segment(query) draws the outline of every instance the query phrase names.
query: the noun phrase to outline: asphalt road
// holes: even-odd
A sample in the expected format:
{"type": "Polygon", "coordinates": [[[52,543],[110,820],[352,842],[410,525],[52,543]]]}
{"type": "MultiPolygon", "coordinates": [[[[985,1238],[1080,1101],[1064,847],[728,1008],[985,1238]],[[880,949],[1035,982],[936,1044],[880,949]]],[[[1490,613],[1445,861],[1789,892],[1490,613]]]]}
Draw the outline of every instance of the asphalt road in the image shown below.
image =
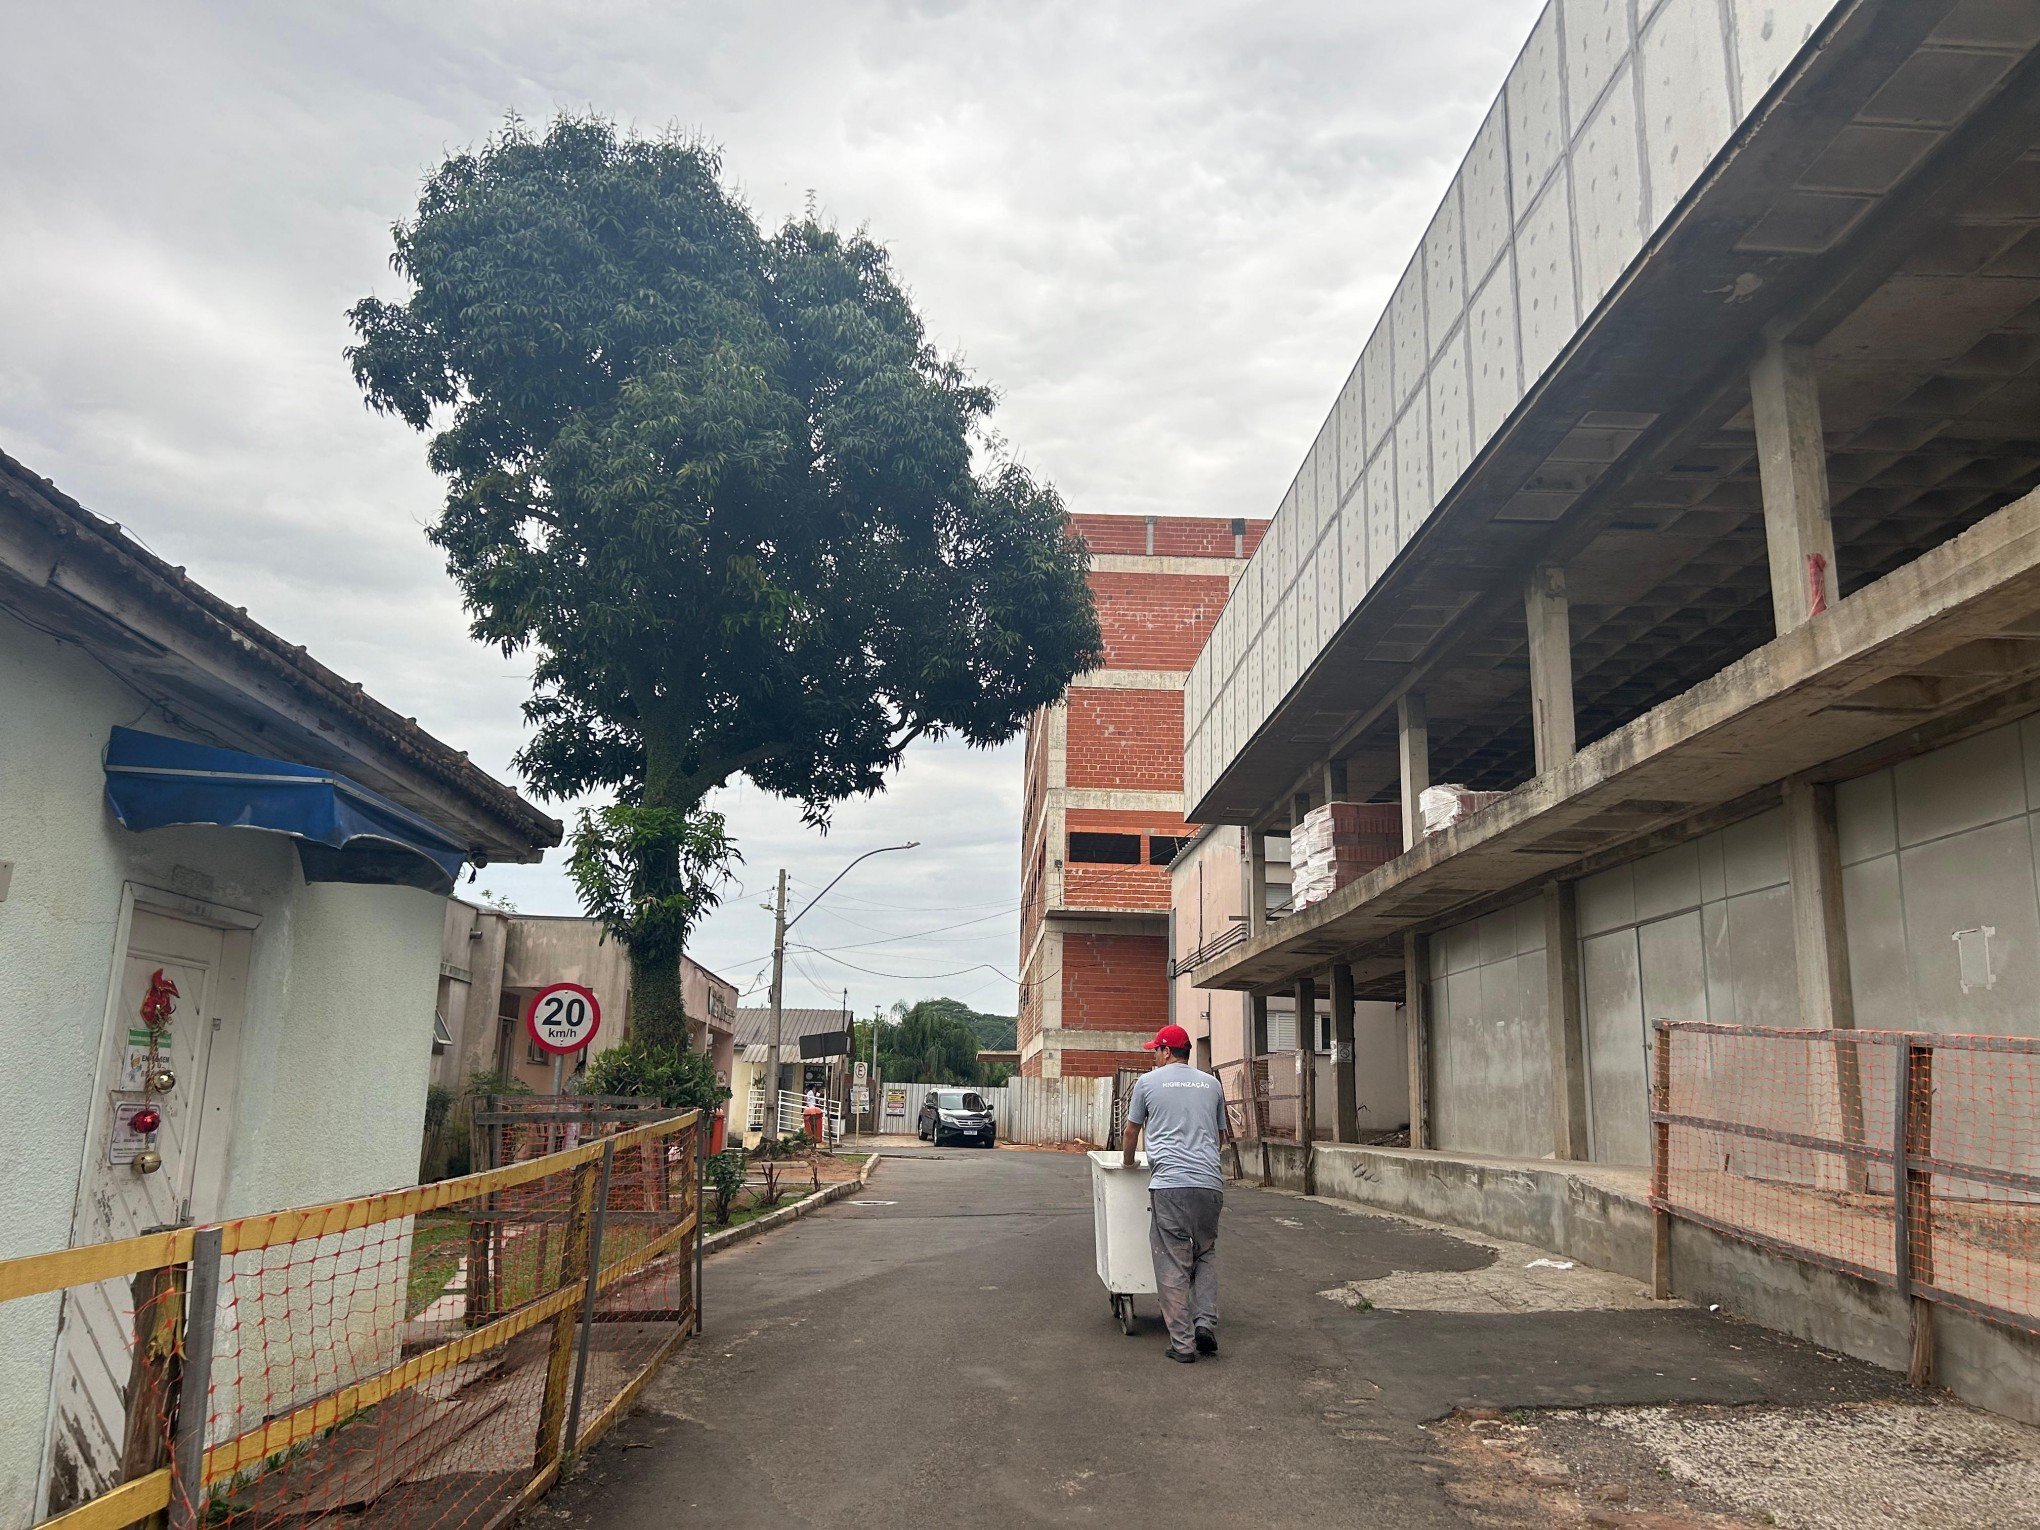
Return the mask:
{"type": "Polygon", "coordinates": [[[714,1524],[725,1527],[1107,1525],[1464,1526],[1448,1489],[1455,1468],[1423,1425],[1456,1408],[1693,1402],[1827,1402],[1888,1393],[1883,1374],[1691,1308],[1485,1314],[1350,1309],[1317,1293],[1400,1271],[1476,1269],[1494,1254],[1424,1227],[1254,1189],[1230,1189],[1221,1229],[1221,1357],[1188,1367],[1169,1363],[1151,1297],[1135,1339],[1120,1335],[1094,1272],[1087,1163],[1076,1155],[959,1148],[886,1159],[865,1195],[710,1259],[705,1277],[706,1329],[645,1393],[644,1404],[538,1512],[595,1527],[714,1524]]]}

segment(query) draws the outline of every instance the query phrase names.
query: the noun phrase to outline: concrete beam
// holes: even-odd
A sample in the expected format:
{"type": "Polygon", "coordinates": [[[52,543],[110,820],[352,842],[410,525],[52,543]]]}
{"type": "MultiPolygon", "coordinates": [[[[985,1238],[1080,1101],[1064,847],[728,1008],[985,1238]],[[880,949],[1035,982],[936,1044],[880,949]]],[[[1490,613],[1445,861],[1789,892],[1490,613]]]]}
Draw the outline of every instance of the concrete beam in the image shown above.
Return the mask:
{"type": "Polygon", "coordinates": [[[1541,881],[1699,814],[1970,710],[2039,676],[2040,669],[1941,680],[1922,707],[1901,712],[1851,704],[1979,640],[2040,636],[2040,493],[2036,491],[1837,604],[1821,622],[1787,633],[1589,746],[1566,765],[1519,788],[1482,814],[1447,829],[1195,972],[1196,986],[1249,989],[1286,983],[1297,973],[1393,946],[1403,934],[1499,893],[1541,881]]]}
{"type": "Polygon", "coordinates": [[[1330,972],[1330,993],[1335,1091],[1334,1141],[1345,1143],[1356,1142],[1358,1134],[1358,1102],[1356,1068],[1355,999],[1352,969],[1344,963],[1334,963],[1330,972]]]}
{"type": "Polygon", "coordinates": [[[1421,793],[1431,785],[1427,716],[1422,695],[1412,692],[1401,697],[1397,704],[1398,726],[1398,754],[1403,826],[1403,843],[1406,850],[1416,845],[1422,837],[1421,819],[1418,804],[1421,793]]]}
{"type": "Polygon", "coordinates": [[[1575,714],[1568,602],[1564,569],[1546,564],[1533,571],[1524,588],[1530,671],[1533,734],[1537,774],[1542,775],[1568,762],[1576,752],[1575,714]]]}
{"type": "Polygon", "coordinates": [[[1560,1160],[1583,1161],[1589,1157],[1586,1082],[1575,883],[1555,882],[1543,889],[1542,902],[1547,974],[1546,1015],[1550,1051],[1552,1112],[1555,1156],[1560,1160]]]}
{"type": "Polygon", "coordinates": [[[1836,603],[1837,573],[1821,410],[1811,348],[1770,337],[1751,371],[1750,380],[1775,623],[1778,634],[1789,633],[1836,603]]]}

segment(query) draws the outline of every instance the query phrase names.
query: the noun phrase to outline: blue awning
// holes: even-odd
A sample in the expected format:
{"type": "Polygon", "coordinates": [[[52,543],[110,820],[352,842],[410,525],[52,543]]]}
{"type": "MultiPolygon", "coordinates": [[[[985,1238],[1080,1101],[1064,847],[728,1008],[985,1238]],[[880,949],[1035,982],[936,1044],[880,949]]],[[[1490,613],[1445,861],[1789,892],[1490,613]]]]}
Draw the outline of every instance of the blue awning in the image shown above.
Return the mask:
{"type": "Polygon", "coordinates": [[[445,831],[419,815],[342,776],[317,768],[118,727],[112,730],[104,762],[107,801],[116,818],[131,831],[200,824],[254,828],[293,836],[307,880],[407,885],[449,894],[469,853],[445,831]]]}

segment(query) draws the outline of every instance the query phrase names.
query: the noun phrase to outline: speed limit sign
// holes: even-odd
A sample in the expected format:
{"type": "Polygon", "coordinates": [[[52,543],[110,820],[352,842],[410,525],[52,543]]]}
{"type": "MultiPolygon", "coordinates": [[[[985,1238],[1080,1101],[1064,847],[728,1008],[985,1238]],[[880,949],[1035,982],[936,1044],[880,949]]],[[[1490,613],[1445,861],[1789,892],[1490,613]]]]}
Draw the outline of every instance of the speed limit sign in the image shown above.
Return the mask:
{"type": "Polygon", "coordinates": [[[549,1053],[565,1054],[583,1050],[594,1038],[600,1026],[600,1003],[590,989],[578,983],[559,982],[540,990],[530,1002],[525,1017],[528,1034],[535,1044],[549,1053]]]}

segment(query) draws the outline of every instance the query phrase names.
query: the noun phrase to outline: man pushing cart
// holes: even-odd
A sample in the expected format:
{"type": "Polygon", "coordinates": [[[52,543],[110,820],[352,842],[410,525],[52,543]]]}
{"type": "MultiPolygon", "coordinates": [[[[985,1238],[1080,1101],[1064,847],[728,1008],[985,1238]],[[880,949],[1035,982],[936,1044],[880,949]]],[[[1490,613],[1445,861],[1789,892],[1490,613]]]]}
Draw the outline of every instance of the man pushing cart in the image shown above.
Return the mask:
{"type": "Polygon", "coordinates": [[[1215,1247],[1223,1198],[1219,1151],[1226,1135],[1224,1091],[1218,1078],[1189,1066],[1190,1040],[1182,1026],[1165,1025],[1146,1049],[1166,1054],[1166,1061],[1137,1079],[1129,1104],[1124,1145],[1116,1167],[1108,1154],[1092,1154],[1097,1197],[1100,1270],[1124,1329],[1131,1333],[1131,1296],[1136,1285],[1156,1292],[1169,1335],[1168,1359],[1186,1364],[1217,1355],[1217,1279],[1215,1247]],[[1144,1157],[1148,1165],[1149,1239],[1154,1285],[1149,1289],[1130,1271],[1125,1224],[1137,1186],[1128,1181],[1144,1157]]]}

